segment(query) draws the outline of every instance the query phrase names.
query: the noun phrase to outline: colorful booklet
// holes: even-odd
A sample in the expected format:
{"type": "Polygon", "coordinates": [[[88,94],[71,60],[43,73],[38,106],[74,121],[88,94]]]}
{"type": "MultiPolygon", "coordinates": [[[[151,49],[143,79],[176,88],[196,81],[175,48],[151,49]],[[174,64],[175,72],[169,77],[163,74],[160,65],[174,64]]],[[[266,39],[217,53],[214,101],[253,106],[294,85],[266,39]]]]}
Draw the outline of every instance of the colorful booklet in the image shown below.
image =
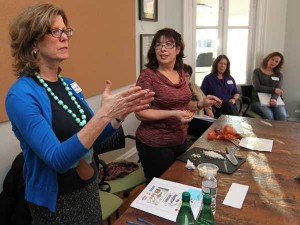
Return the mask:
{"type": "Polygon", "coordinates": [[[196,219],[201,208],[202,202],[202,189],[182,184],[157,178],[153,178],[153,179],[134,201],[132,202],[131,207],[133,207],[141,210],[155,215],[175,222],[181,205],[182,199],[182,192],[186,191],[190,192],[191,196],[191,206],[195,219],[196,219]]]}

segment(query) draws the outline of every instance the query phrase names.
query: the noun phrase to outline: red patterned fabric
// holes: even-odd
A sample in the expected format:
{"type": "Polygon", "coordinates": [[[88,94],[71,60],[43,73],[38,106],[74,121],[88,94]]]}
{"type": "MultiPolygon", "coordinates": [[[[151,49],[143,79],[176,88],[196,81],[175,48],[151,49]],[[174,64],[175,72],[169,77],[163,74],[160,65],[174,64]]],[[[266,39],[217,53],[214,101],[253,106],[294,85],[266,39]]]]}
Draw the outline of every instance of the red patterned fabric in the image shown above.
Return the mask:
{"type": "MultiPolygon", "coordinates": [[[[186,110],[188,102],[191,100],[191,92],[185,80],[183,71],[178,71],[181,79],[180,84],[174,84],[162,74],[159,71],[148,69],[143,70],[138,79],[137,85],[142,87],[144,89],[149,89],[155,92],[154,100],[151,103],[150,109],[169,110],[186,110]]],[[[185,141],[187,134],[187,129],[188,125],[181,123],[177,118],[168,118],[168,119],[153,121],[142,121],[136,132],[137,138],[143,143],[152,147],[167,147],[179,145],[185,141]]]]}
{"type": "MultiPolygon", "coordinates": [[[[112,162],[107,165],[107,175],[105,179],[106,181],[116,179],[120,177],[123,177],[128,174],[138,169],[139,167],[139,165],[133,162],[123,161],[119,161],[121,162],[112,162]]],[[[103,171],[102,172],[103,174],[103,171]]]]}

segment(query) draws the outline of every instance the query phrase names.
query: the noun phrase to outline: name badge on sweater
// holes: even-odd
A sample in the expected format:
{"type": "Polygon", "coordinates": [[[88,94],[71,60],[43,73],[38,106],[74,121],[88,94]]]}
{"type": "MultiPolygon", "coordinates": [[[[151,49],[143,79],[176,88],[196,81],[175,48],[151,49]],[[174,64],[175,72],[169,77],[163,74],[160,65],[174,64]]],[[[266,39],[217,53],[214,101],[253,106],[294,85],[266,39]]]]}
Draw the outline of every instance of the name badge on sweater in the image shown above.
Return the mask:
{"type": "Polygon", "coordinates": [[[82,90],[78,85],[76,82],[72,82],[74,83],[70,84],[72,88],[77,94],[81,92],[82,90]]]}
{"type": "Polygon", "coordinates": [[[279,77],[273,77],[272,75],[271,79],[275,81],[279,81],[279,77]]]}
{"type": "Polygon", "coordinates": [[[228,80],[227,83],[228,84],[233,84],[233,81],[232,80],[228,80]]]}

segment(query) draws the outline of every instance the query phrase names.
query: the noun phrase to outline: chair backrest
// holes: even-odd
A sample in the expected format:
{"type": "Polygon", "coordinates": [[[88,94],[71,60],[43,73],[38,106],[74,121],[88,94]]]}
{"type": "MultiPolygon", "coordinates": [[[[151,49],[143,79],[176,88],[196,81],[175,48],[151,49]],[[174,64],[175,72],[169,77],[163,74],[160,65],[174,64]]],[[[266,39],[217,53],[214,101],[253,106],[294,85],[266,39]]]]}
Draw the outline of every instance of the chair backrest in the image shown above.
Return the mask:
{"type": "Polygon", "coordinates": [[[252,100],[252,93],[253,85],[241,85],[241,89],[242,95],[247,97],[251,99],[249,100],[252,100]]]}
{"type": "Polygon", "coordinates": [[[115,133],[105,140],[105,142],[100,143],[96,143],[93,145],[94,153],[99,154],[100,154],[118,149],[126,148],[125,147],[125,139],[126,137],[124,133],[123,127],[121,126],[115,133]]]}
{"type": "Polygon", "coordinates": [[[212,61],[213,57],[213,53],[212,52],[208,52],[206,53],[200,53],[197,58],[196,62],[196,66],[199,67],[207,67],[211,66],[213,59],[212,61]]]}

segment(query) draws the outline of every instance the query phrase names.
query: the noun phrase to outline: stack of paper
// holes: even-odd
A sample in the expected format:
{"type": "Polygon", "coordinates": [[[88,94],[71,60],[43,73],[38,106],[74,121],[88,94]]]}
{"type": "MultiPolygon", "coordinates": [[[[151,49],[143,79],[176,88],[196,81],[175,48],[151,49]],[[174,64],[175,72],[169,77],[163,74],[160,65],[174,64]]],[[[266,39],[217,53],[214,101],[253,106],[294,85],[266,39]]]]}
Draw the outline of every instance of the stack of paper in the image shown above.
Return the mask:
{"type": "Polygon", "coordinates": [[[242,138],[239,144],[239,146],[252,150],[272,152],[273,140],[265,139],[254,137],[244,137],[246,138],[242,138]]]}
{"type": "Polygon", "coordinates": [[[213,123],[215,120],[216,122],[216,118],[210,117],[206,115],[196,115],[195,113],[194,118],[202,120],[213,123]]]}
{"type": "MultiPolygon", "coordinates": [[[[271,98],[271,94],[267,93],[260,93],[259,91],[258,95],[260,102],[262,106],[270,106],[269,102],[271,98]]],[[[285,105],[285,104],[280,96],[279,96],[277,100],[277,105],[275,106],[281,106],[285,105]]]]}

